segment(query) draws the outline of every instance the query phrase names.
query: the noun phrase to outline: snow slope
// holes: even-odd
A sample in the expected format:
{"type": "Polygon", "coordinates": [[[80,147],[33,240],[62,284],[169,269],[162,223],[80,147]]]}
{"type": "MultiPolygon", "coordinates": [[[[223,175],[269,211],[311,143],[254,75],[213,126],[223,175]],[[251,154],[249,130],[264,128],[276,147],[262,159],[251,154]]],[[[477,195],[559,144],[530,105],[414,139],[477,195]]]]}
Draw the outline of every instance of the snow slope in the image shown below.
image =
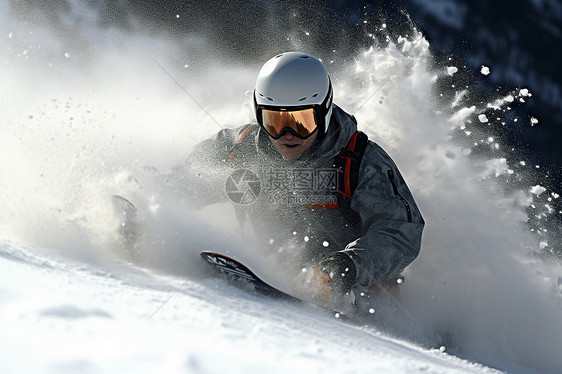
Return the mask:
{"type": "Polygon", "coordinates": [[[479,373],[492,371],[435,350],[425,350],[405,341],[394,339],[379,333],[376,328],[355,326],[340,322],[331,315],[313,308],[269,299],[235,288],[220,280],[204,278],[185,282],[183,278],[155,272],[118,261],[94,263],[86,263],[58,255],[42,253],[35,248],[4,242],[0,245],[0,270],[2,274],[2,336],[0,343],[2,373],[97,372],[156,372],[176,373],[254,372],[283,373],[370,372],[377,371],[399,373],[425,372],[442,373],[479,373]]]}
{"type": "MultiPolygon", "coordinates": [[[[262,61],[231,61],[217,50],[207,49],[204,35],[181,35],[180,42],[166,34],[151,34],[138,25],[136,31],[98,25],[98,10],[72,1],[55,23],[39,11],[16,15],[8,3],[0,0],[0,91],[3,95],[0,104],[0,369],[4,372],[210,372],[260,370],[270,372],[366,372],[377,368],[385,372],[479,372],[492,370],[436,351],[447,336],[447,352],[502,370],[520,373],[555,373],[562,365],[562,270],[558,264],[546,264],[535,256],[542,248],[561,244],[545,236],[543,226],[535,236],[524,223],[532,216],[537,221],[561,214],[552,208],[560,197],[524,177],[527,166],[496,155],[497,150],[508,152],[501,140],[490,135],[493,128],[503,126],[490,112],[490,106],[499,108],[495,116],[508,111],[512,101],[500,97],[487,101],[474,94],[459,77],[464,65],[452,59],[449,66],[436,65],[427,42],[417,31],[384,46],[373,40],[373,47],[354,56],[354,63],[346,66],[326,61],[334,82],[335,102],[357,117],[361,128],[391,154],[407,181],[427,222],[421,255],[406,272],[402,305],[415,322],[412,326],[394,322],[395,338],[375,326],[350,326],[315,308],[263,299],[206,276],[197,253],[203,249],[219,249],[238,255],[266,280],[276,272],[268,258],[250,260],[246,254],[253,249],[239,230],[231,208],[219,205],[196,211],[180,200],[181,195],[162,191],[160,173],[176,165],[193,145],[224,127],[252,121],[250,92],[262,61]],[[137,205],[142,239],[135,253],[127,252],[118,233],[122,218],[112,207],[110,195],[125,195],[137,205]],[[502,182],[522,178],[516,190],[505,189],[502,182]],[[484,149],[493,153],[490,157],[467,157],[484,149]],[[480,115],[489,119],[483,128],[480,115]]],[[[293,39],[294,49],[306,49],[306,37],[293,39]]],[[[525,99],[526,91],[513,89],[512,100],[525,99]]],[[[383,25],[375,25],[378,31],[392,33],[383,25]]]]}

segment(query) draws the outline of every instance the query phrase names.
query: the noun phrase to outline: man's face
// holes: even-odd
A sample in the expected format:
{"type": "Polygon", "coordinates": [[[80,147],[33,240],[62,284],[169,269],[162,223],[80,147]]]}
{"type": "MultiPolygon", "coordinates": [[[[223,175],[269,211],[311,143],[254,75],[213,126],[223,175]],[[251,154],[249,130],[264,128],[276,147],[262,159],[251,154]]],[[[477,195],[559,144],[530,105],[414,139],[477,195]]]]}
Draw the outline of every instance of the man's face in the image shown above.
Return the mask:
{"type": "Polygon", "coordinates": [[[275,139],[271,138],[270,139],[280,154],[286,159],[292,160],[297,158],[307,149],[311,146],[316,139],[318,134],[318,129],[310,137],[306,139],[301,139],[295,136],[288,131],[283,134],[279,139],[275,139]]]}

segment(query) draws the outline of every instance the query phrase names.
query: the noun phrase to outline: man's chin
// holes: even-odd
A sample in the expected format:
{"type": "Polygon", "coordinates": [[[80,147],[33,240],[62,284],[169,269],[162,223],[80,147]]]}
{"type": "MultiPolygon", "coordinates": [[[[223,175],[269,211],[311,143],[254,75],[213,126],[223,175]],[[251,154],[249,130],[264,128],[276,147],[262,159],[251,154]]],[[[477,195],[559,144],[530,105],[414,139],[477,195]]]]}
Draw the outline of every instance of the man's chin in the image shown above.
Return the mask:
{"type": "Polygon", "coordinates": [[[303,148],[301,144],[296,144],[298,145],[281,145],[278,149],[278,150],[283,157],[283,158],[291,160],[294,159],[298,158],[303,152],[303,148]]]}

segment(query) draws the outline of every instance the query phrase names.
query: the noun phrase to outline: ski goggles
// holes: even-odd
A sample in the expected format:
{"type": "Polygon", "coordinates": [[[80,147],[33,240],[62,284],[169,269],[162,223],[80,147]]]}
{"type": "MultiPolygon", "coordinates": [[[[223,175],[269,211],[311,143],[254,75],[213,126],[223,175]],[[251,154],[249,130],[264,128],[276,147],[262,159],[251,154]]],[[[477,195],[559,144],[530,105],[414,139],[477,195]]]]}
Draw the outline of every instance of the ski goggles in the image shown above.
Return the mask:
{"type": "Polygon", "coordinates": [[[313,107],[299,110],[277,110],[262,108],[258,111],[261,118],[260,123],[267,133],[274,139],[278,139],[287,131],[300,138],[305,139],[312,135],[318,127],[316,119],[316,113],[313,107]]]}

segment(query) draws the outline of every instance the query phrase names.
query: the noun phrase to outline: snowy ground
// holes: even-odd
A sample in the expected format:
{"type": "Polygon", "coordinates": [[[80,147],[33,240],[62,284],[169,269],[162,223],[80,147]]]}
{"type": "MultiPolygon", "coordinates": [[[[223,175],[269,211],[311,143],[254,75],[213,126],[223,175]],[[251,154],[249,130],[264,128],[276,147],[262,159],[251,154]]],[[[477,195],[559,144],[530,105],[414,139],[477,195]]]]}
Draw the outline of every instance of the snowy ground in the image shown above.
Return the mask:
{"type": "Polygon", "coordinates": [[[0,350],[2,354],[0,365],[3,373],[139,372],[172,373],[266,372],[271,373],[351,373],[374,372],[411,373],[471,373],[494,372],[488,368],[455,358],[439,351],[423,349],[413,344],[381,334],[375,327],[354,325],[337,320],[331,314],[311,307],[274,300],[235,288],[223,281],[211,278],[192,281],[157,273],[121,262],[86,263],[4,241],[0,246],[1,328],[0,350]]]}

